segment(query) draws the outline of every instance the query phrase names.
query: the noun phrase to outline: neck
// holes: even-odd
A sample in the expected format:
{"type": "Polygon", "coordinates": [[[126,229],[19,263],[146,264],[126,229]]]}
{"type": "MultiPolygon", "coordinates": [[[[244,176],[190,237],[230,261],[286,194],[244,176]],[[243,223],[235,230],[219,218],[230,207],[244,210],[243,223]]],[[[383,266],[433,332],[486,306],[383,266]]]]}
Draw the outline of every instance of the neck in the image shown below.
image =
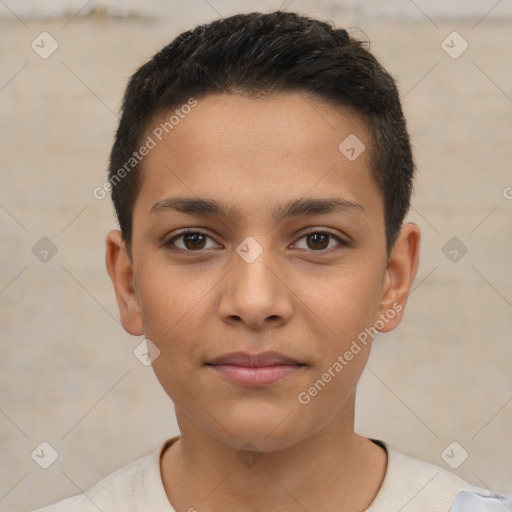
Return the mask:
{"type": "Polygon", "coordinates": [[[219,512],[232,512],[264,510],[284,512],[302,510],[318,510],[327,511],[350,510],[354,512],[366,510],[374,499],[382,484],[387,464],[387,456],[382,448],[353,431],[353,423],[333,422],[327,427],[285,448],[262,453],[233,447],[214,437],[179,415],[176,410],[182,436],[164,452],[161,463],[162,478],[167,495],[176,511],[219,512]]]}

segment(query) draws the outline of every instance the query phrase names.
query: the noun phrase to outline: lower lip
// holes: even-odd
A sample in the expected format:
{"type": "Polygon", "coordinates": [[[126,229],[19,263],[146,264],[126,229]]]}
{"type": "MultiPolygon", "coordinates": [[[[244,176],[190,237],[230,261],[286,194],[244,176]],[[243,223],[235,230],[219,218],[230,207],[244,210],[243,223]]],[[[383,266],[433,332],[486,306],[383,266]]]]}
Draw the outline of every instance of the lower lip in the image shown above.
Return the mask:
{"type": "Polygon", "coordinates": [[[210,365],[208,366],[229,380],[241,385],[249,387],[265,386],[274,383],[298,372],[304,366],[300,365],[276,365],[257,367],[248,367],[236,365],[224,364],[210,365]]]}

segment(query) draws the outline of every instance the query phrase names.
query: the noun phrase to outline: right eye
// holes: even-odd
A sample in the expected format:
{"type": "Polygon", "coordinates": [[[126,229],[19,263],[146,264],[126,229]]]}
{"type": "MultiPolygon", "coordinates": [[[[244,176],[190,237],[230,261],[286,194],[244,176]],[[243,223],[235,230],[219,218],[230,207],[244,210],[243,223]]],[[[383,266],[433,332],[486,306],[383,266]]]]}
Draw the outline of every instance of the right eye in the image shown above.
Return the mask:
{"type": "Polygon", "coordinates": [[[205,243],[206,239],[214,240],[202,231],[190,230],[185,230],[177,234],[167,241],[164,245],[172,250],[177,250],[187,252],[199,252],[205,249],[205,243]],[[179,240],[182,239],[182,248],[175,244],[175,241],[179,240]]]}

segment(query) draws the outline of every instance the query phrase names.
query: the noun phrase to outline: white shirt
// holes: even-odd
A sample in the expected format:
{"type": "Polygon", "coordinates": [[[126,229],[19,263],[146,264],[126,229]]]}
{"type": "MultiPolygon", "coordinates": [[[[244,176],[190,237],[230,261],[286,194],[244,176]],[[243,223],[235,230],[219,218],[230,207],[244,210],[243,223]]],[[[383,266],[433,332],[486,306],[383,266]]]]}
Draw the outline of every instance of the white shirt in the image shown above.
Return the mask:
{"type": "MultiPolygon", "coordinates": [[[[382,441],[372,440],[386,449],[389,458],[383,483],[376,497],[366,512],[503,512],[512,509],[512,500],[469,484],[454,474],[432,464],[409,457],[397,451],[382,441]]],[[[160,460],[165,449],[180,437],[176,436],[167,441],[158,449],[148,456],[135,461],[106,477],[84,493],[64,499],[34,512],[123,512],[175,512],[168,499],[162,481],[160,469],[160,460]]],[[[189,510],[201,510],[200,503],[192,504],[189,510]]]]}

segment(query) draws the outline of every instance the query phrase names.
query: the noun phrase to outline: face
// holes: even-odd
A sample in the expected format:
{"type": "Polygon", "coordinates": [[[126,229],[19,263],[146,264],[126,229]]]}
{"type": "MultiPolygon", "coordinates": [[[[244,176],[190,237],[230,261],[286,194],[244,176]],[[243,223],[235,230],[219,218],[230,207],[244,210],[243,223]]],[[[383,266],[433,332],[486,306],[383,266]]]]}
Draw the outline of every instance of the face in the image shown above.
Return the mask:
{"type": "MultiPolygon", "coordinates": [[[[370,141],[362,121],[354,115],[305,94],[296,93],[257,99],[228,95],[212,95],[198,100],[197,105],[159,141],[143,160],[143,180],[134,206],[132,242],[133,264],[127,257],[117,231],[108,235],[107,264],[116,289],[123,325],[130,334],[143,335],[161,350],[153,365],[156,376],[174,403],[180,429],[198,429],[235,448],[250,442],[262,451],[282,449],[331,426],[352,429],[355,389],[368,357],[374,330],[390,330],[398,324],[417,265],[415,248],[419,239],[415,227],[404,228],[389,260],[386,251],[383,200],[370,175],[370,141]],[[355,160],[350,149],[339,150],[340,143],[354,134],[367,147],[355,160]]],[[[171,116],[167,113],[153,122],[145,137],[171,116]]]]}

